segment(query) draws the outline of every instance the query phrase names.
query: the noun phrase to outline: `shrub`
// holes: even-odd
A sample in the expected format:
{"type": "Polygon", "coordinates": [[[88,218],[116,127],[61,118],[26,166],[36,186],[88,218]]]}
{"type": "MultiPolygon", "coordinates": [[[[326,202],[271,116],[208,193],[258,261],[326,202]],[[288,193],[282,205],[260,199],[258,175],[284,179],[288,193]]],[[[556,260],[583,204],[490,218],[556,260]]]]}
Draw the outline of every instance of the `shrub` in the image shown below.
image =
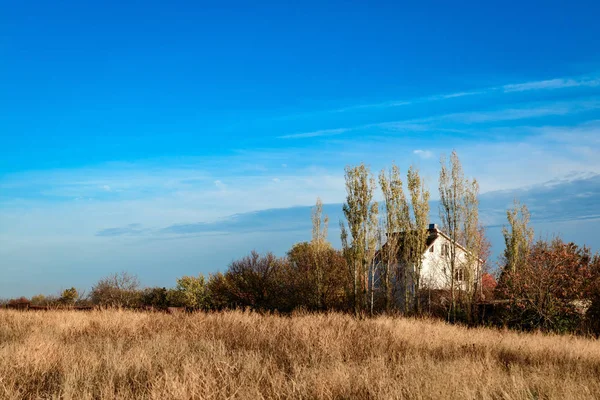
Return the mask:
{"type": "Polygon", "coordinates": [[[100,280],[92,289],[91,294],[91,299],[94,304],[111,307],[134,307],[140,305],[141,295],[138,289],[140,285],[137,276],[123,272],[113,274],[100,280]]]}
{"type": "MultiPolygon", "coordinates": [[[[249,307],[259,310],[267,310],[290,311],[294,308],[290,296],[292,289],[290,283],[289,262],[284,258],[278,258],[270,252],[263,256],[254,251],[250,255],[232,262],[226,272],[217,284],[220,291],[217,295],[220,302],[225,303],[229,307],[239,307],[244,308],[249,307]]],[[[214,277],[210,290],[214,292],[217,285],[214,277]]]]}
{"type": "Polygon", "coordinates": [[[141,294],[141,305],[146,306],[153,307],[157,309],[166,309],[170,305],[167,298],[168,292],[167,288],[161,287],[145,288],[141,294]]]}
{"type": "Polygon", "coordinates": [[[10,308],[25,309],[29,307],[31,303],[30,300],[24,297],[19,297],[21,298],[11,299],[8,301],[8,305],[10,308]]]}
{"type": "Polygon", "coordinates": [[[582,315],[578,310],[577,304],[586,301],[586,290],[591,278],[591,255],[589,249],[579,247],[572,243],[564,243],[560,239],[556,239],[551,242],[540,241],[533,245],[524,263],[513,271],[505,271],[497,292],[508,302],[502,311],[501,318],[506,325],[525,330],[537,330],[560,332],[572,332],[578,329],[582,319],[582,315]]]}
{"type": "Polygon", "coordinates": [[[60,297],[59,302],[64,305],[74,305],[79,296],[78,292],[77,291],[74,287],[69,288],[71,289],[65,289],[62,293],[60,297]]]}

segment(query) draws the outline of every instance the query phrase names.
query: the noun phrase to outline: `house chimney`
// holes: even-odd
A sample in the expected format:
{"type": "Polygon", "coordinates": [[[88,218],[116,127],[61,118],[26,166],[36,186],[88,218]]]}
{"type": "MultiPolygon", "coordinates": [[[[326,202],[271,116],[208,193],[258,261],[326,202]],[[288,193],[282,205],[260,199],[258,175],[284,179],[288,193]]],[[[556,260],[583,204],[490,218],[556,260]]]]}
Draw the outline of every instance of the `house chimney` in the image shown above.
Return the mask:
{"type": "Polygon", "coordinates": [[[438,229],[437,224],[429,224],[429,230],[436,230],[438,229]]]}

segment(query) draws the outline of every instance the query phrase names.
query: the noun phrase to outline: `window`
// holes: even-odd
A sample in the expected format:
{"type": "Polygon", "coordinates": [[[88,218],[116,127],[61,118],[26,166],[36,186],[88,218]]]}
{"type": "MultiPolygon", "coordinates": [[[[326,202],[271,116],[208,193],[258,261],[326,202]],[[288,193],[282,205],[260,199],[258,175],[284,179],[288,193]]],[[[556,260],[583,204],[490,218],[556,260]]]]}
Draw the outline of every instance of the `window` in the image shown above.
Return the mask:
{"type": "Polygon", "coordinates": [[[432,252],[434,252],[434,246],[433,245],[431,246],[429,251],[432,252]]]}
{"type": "Polygon", "coordinates": [[[462,268],[457,268],[455,271],[454,275],[454,279],[456,282],[460,282],[464,281],[464,269],[462,268]]]}
{"type": "Polygon", "coordinates": [[[442,245],[441,254],[442,256],[446,256],[449,255],[449,245],[445,243],[442,245]]]}

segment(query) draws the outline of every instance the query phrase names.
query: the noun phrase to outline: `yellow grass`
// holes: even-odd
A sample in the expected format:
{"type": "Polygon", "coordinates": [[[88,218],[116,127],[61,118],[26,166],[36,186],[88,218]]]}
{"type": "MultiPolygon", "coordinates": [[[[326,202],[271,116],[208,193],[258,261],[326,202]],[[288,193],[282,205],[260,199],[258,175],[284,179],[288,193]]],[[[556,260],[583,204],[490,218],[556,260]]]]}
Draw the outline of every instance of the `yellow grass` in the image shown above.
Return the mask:
{"type": "Polygon", "coordinates": [[[170,315],[123,311],[71,312],[67,311],[27,312],[0,310],[0,398],[128,399],[135,398],[164,399],[295,399],[586,399],[600,398],[600,342],[581,338],[522,334],[483,329],[468,329],[437,322],[384,317],[360,321],[344,315],[298,315],[293,317],[261,316],[253,313],[231,312],[210,314],[170,315]]]}

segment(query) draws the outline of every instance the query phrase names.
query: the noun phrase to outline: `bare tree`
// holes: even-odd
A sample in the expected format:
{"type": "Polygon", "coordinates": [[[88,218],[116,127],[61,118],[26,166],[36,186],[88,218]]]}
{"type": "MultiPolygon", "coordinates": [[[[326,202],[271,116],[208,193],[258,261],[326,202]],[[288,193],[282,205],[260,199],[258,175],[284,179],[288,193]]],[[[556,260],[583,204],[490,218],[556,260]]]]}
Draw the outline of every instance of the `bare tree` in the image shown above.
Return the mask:
{"type": "Polygon", "coordinates": [[[356,167],[347,167],[345,176],[346,182],[347,197],[343,209],[348,225],[348,231],[341,222],[342,233],[341,237],[345,255],[347,259],[350,273],[353,284],[353,303],[355,314],[359,315],[361,311],[365,310],[369,299],[370,290],[374,287],[369,284],[369,273],[374,266],[374,259],[377,242],[377,228],[378,204],[373,201],[375,186],[375,181],[368,167],[362,164],[356,167]]]}
{"type": "Polygon", "coordinates": [[[118,307],[130,307],[136,305],[142,294],[138,290],[140,286],[137,276],[128,274],[124,271],[120,273],[115,273],[102,279],[93,287],[90,295],[92,302],[103,306],[118,307]]]}

